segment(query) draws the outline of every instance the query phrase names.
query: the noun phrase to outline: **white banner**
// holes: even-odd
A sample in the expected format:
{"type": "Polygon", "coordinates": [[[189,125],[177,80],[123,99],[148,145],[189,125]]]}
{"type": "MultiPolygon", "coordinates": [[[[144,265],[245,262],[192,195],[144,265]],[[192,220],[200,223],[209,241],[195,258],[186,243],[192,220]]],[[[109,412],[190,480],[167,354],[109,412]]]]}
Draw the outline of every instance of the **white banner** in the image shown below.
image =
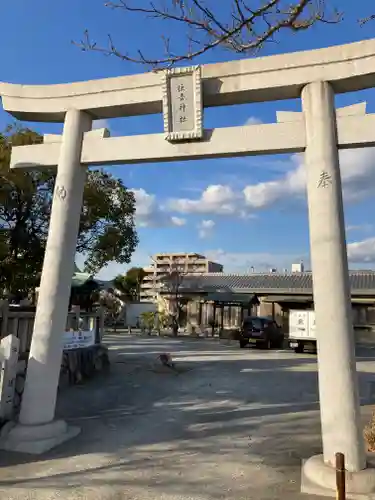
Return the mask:
{"type": "Polygon", "coordinates": [[[95,329],[91,330],[81,331],[65,331],[63,335],[63,350],[69,350],[87,347],[91,346],[95,344],[95,329]]]}
{"type": "Polygon", "coordinates": [[[19,345],[20,341],[15,335],[9,335],[1,340],[2,359],[2,363],[0,377],[0,420],[10,420],[13,416],[13,411],[15,387],[17,372],[19,345]]]}

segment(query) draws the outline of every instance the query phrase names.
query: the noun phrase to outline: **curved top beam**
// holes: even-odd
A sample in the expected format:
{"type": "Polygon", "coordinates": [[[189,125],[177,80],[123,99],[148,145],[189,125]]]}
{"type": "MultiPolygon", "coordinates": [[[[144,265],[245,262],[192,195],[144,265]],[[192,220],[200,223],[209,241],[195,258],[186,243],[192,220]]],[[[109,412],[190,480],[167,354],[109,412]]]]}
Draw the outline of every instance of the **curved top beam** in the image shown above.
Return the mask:
{"type": "MultiPolygon", "coordinates": [[[[350,44],[320,49],[221,63],[202,65],[203,92],[204,106],[216,106],[285,99],[300,97],[302,87],[312,81],[323,80],[331,82],[336,93],[355,91],[375,86],[375,38],[350,44]]],[[[162,111],[161,72],[148,73],[81,82],[53,85],[25,85],[0,83],[0,92],[4,109],[17,118],[33,121],[50,121],[63,122],[67,109],[74,108],[87,111],[96,119],[157,113],[162,111]]]]}

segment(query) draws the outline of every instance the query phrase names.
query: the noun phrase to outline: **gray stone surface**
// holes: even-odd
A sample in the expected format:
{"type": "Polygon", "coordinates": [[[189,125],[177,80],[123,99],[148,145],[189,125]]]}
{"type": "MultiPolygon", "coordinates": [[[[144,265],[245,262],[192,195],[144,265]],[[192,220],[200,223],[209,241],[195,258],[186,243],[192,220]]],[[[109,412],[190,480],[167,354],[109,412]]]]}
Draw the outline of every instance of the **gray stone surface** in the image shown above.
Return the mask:
{"type": "MultiPolygon", "coordinates": [[[[366,458],[360,421],[360,410],[357,378],[355,370],[355,347],[353,331],[353,315],[348,274],[348,260],[346,248],[344,211],[339,156],[337,145],[337,132],[334,90],[328,82],[314,82],[305,86],[302,92],[302,108],[305,118],[307,145],[305,153],[305,161],[307,176],[307,193],[309,220],[310,250],[313,279],[314,304],[318,344],[319,372],[319,398],[320,402],[324,461],[334,467],[336,452],[345,454],[348,472],[358,472],[366,468],[366,458]]],[[[370,470],[373,475],[375,485],[375,470],[370,470]]]]}
{"type": "MultiPolygon", "coordinates": [[[[107,338],[111,346],[111,373],[105,377],[61,391],[58,398],[57,417],[82,428],[82,432],[77,438],[39,457],[0,452],[0,500],[47,499],[204,500],[272,500],[276,499],[301,500],[309,497],[300,493],[301,461],[321,452],[317,386],[316,357],[285,351],[240,350],[236,345],[227,346],[215,340],[168,339],[113,335],[107,338]],[[170,352],[176,362],[177,372],[158,369],[155,360],[160,352],[170,352]]],[[[362,404],[368,405],[375,401],[373,388],[375,380],[374,351],[361,351],[358,363],[362,404]]],[[[363,409],[363,418],[367,421],[371,412],[370,405],[363,409]]]]}
{"type": "MultiPolygon", "coordinates": [[[[337,92],[349,92],[372,87],[375,63],[375,38],[344,45],[339,45],[315,50],[305,51],[203,65],[202,72],[205,106],[216,106],[298,98],[302,87],[312,81],[330,81],[337,92]]],[[[66,110],[74,108],[90,111],[94,119],[123,117],[123,116],[159,113],[161,108],[160,84],[161,80],[159,72],[151,71],[147,73],[90,81],[41,86],[4,83],[0,83],[0,92],[4,109],[20,120],[48,121],[52,120],[63,122],[66,110]]]]}
{"type": "Polygon", "coordinates": [[[63,348],[62,335],[66,327],[71,281],[74,268],[74,260],[86,173],[80,164],[83,132],[91,130],[92,118],[86,113],[71,108],[66,114],[49,224],[49,231],[44,260],[29,356],[25,386],[23,394],[19,422],[26,427],[52,422],[55,411],[56,395],[60,373],[63,348]]]}

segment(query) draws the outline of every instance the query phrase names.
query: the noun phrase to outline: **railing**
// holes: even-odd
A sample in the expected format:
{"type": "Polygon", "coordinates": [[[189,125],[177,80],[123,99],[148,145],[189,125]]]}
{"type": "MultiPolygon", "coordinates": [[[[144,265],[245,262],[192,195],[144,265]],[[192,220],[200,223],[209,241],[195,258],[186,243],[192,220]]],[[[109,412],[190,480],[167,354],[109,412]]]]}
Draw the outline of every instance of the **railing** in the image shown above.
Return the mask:
{"type": "MultiPolygon", "coordinates": [[[[33,330],[35,317],[35,307],[29,306],[24,306],[16,307],[8,304],[7,301],[0,302],[0,340],[11,333],[20,339],[20,346],[19,351],[20,355],[27,353],[30,349],[33,330]]],[[[68,313],[66,329],[75,331],[79,330],[91,330],[95,329],[95,337],[96,343],[100,343],[104,333],[104,317],[103,310],[88,313],[77,310],[68,313]]]]}

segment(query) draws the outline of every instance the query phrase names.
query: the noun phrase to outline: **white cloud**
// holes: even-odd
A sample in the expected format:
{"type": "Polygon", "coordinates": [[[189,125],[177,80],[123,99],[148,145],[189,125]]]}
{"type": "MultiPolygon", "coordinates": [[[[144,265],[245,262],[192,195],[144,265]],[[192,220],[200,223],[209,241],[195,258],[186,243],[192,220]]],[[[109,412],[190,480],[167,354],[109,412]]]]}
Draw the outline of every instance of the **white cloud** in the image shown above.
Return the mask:
{"type": "MultiPolygon", "coordinates": [[[[130,264],[120,264],[114,261],[108,263],[108,265],[102,268],[95,276],[98,279],[106,281],[112,280],[115,277],[120,274],[125,274],[128,269],[132,267],[144,267],[150,265],[152,252],[148,252],[143,248],[137,248],[133,254],[131,260],[130,264]]],[[[76,254],[75,262],[79,269],[83,270],[84,268],[85,255],[80,254],[76,254]]]]}
{"type": "Polygon", "coordinates": [[[246,120],[245,125],[257,125],[263,123],[262,120],[254,116],[251,116],[246,120]]]}
{"type": "MultiPolygon", "coordinates": [[[[306,188],[306,171],[303,159],[303,155],[298,154],[291,157],[290,170],[280,178],[274,181],[268,181],[246,186],[243,191],[247,205],[251,208],[256,209],[263,208],[272,205],[277,202],[286,200],[292,197],[296,198],[305,196],[306,188]]],[[[340,151],[340,164],[344,197],[346,201],[351,202],[363,199],[371,195],[375,194],[375,148],[364,148],[357,150],[346,150],[340,151]]]]}
{"type": "MultiPolygon", "coordinates": [[[[125,264],[120,264],[114,261],[108,263],[108,265],[102,268],[95,276],[98,279],[105,281],[109,281],[118,275],[125,274],[126,270],[132,266],[125,264]]],[[[81,271],[85,270],[84,269],[85,255],[77,254],[75,260],[76,264],[81,271]]]]}
{"type": "Polygon", "coordinates": [[[291,196],[302,196],[305,194],[306,184],[306,178],[304,166],[300,164],[301,156],[299,155],[293,155],[291,158],[290,169],[287,173],[277,180],[262,182],[246,186],[243,191],[246,205],[254,209],[258,209],[271,205],[280,200],[289,198],[291,196]]]}
{"type": "Polygon", "coordinates": [[[348,257],[349,261],[353,263],[359,264],[370,263],[375,263],[375,237],[373,237],[357,242],[350,243],[347,245],[348,257]]]}
{"type": "Polygon", "coordinates": [[[201,194],[200,198],[192,199],[186,198],[174,199],[170,199],[167,204],[169,209],[180,213],[211,214],[227,215],[244,214],[244,207],[240,207],[243,202],[241,193],[235,193],[233,189],[229,186],[223,185],[209,185],[201,194]]]}
{"type": "Polygon", "coordinates": [[[202,220],[198,225],[198,233],[200,238],[202,239],[206,239],[210,237],[211,236],[215,226],[215,222],[212,220],[202,220]]]}
{"type": "Polygon", "coordinates": [[[355,232],[353,231],[360,232],[369,232],[373,231],[375,225],[367,223],[362,223],[364,224],[348,225],[346,227],[346,232],[355,232]]]}
{"type": "MultiPolygon", "coordinates": [[[[268,162],[267,167],[268,172],[275,170],[282,174],[275,180],[254,183],[246,186],[242,190],[237,190],[226,184],[217,184],[209,185],[202,191],[200,196],[195,198],[188,198],[170,199],[167,204],[168,209],[181,213],[190,213],[210,215],[214,214],[221,215],[246,217],[253,216],[256,210],[263,209],[278,203],[288,202],[289,200],[304,199],[306,194],[306,171],[302,154],[296,154],[289,157],[288,161],[278,159],[274,161],[276,168],[272,169],[273,161],[268,162]]],[[[375,148],[365,148],[361,149],[340,151],[340,163],[344,197],[346,202],[357,202],[375,194],[375,148]]]]}
{"type": "Polygon", "coordinates": [[[172,216],[171,219],[172,224],[176,226],[182,226],[186,225],[186,220],[185,218],[181,218],[176,216],[172,216]]]}
{"type": "Polygon", "coordinates": [[[285,268],[290,272],[292,263],[296,263],[302,260],[307,268],[309,267],[309,259],[307,254],[281,254],[266,252],[228,252],[221,249],[215,250],[207,250],[204,254],[210,259],[224,265],[224,272],[229,273],[244,273],[251,272],[252,266],[256,272],[268,272],[271,268],[275,268],[281,273],[285,268]]]}
{"type": "Polygon", "coordinates": [[[187,220],[177,217],[171,216],[163,210],[161,208],[157,202],[155,195],[147,193],[144,189],[132,189],[135,196],[136,202],[136,222],[139,227],[150,227],[173,226],[184,226],[187,220]]]}
{"type": "MultiPolygon", "coordinates": [[[[209,259],[224,264],[224,272],[229,273],[242,273],[251,272],[251,267],[254,267],[254,272],[268,272],[271,268],[275,268],[281,273],[285,268],[290,272],[292,263],[304,261],[306,270],[310,268],[309,256],[308,252],[297,254],[282,254],[267,252],[229,252],[222,249],[207,250],[203,252],[209,259]]],[[[124,274],[128,268],[135,266],[144,267],[150,263],[150,255],[160,251],[156,248],[148,252],[142,249],[137,249],[133,255],[130,264],[119,264],[115,262],[111,262],[96,275],[97,279],[110,280],[119,274],[124,274]]],[[[347,246],[349,263],[361,266],[375,264],[375,236],[364,240],[350,243],[347,246]]],[[[76,264],[83,270],[84,256],[76,255],[76,264]]]]}
{"type": "MultiPolygon", "coordinates": [[[[232,272],[237,273],[242,273],[251,272],[251,268],[254,267],[255,272],[267,272],[272,268],[276,268],[279,273],[285,269],[290,271],[292,263],[298,263],[303,261],[305,265],[305,269],[310,269],[310,263],[309,252],[284,254],[265,252],[254,253],[250,252],[228,252],[221,249],[209,250],[203,253],[210,259],[224,265],[224,272],[228,273],[232,272]]],[[[358,264],[360,267],[366,264],[375,264],[375,237],[371,237],[360,241],[354,242],[347,244],[347,249],[349,264],[358,264]]]]}

